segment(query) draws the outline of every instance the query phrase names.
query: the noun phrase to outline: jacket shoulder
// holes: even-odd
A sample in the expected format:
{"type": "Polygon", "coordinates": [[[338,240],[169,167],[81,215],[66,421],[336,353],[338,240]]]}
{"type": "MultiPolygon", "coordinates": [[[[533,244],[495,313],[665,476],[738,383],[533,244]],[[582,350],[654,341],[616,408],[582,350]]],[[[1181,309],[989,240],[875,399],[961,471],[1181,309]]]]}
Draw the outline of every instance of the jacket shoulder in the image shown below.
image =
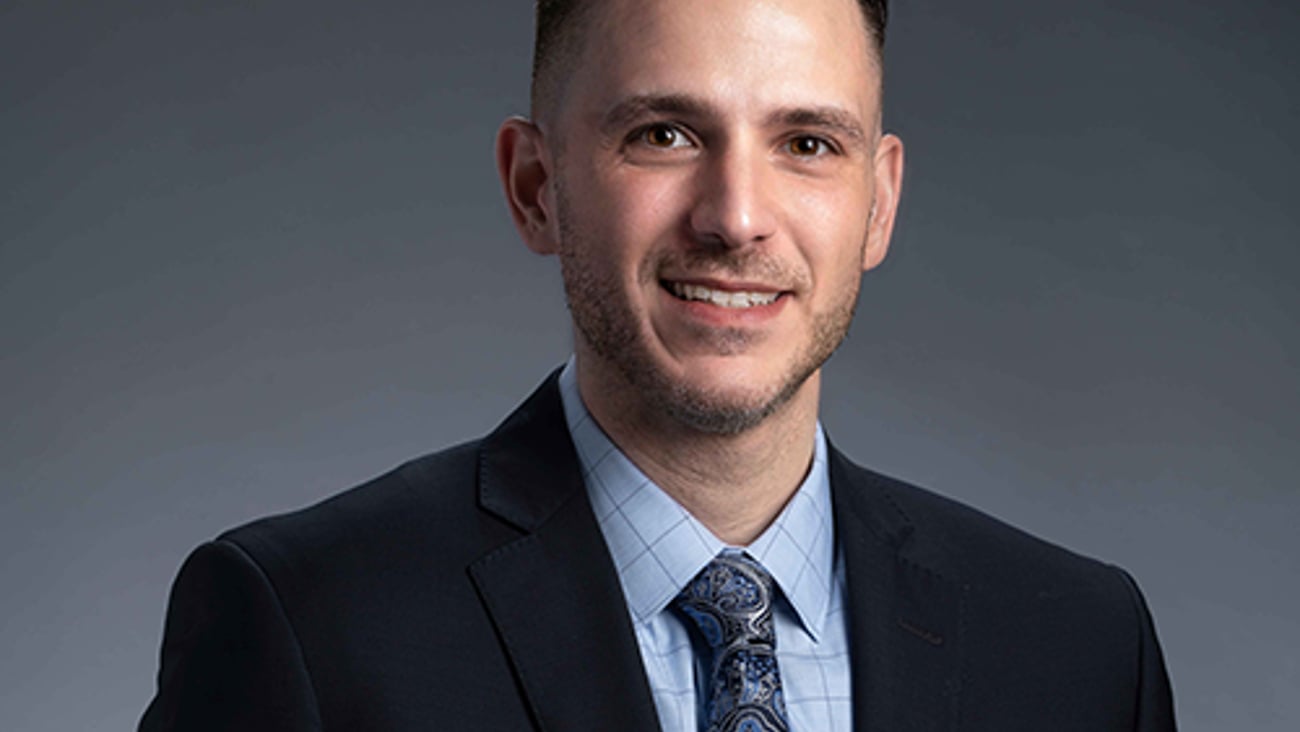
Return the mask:
{"type": "Polygon", "coordinates": [[[471,441],[408,461],[390,471],[305,508],[256,520],[223,532],[217,539],[235,544],[270,571],[286,564],[300,569],[310,564],[352,564],[350,557],[368,556],[374,559],[395,559],[397,554],[414,547],[443,556],[464,555],[475,542],[466,540],[480,521],[476,491],[480,441],[471,441]]]}
{"type": "Polygon", "coordinates": [[[1130,598],[1129,584],[1123,572],[1111,564],[1080,554],[1001,520],[971,506],[922,487],[862,467],[842,458],[838,468],[847,479],[848,490],[866,493],[857,499],[869,503],[870,523],[905,548],[904,554],[962,583],[1005,591],[1016,591],[1047,595],[1069,590],[1072,595],[1087,589],[1127,602],[1130,598]]]}
{"type": "MultiPolygon", "coordinates": [[[[837,503],[858,517],[848,525],[864,528],[895,552],[876,552],[876,558],[895,556],[900,563],[895,590],[906,596],[922,587],[942,586],[957,610],[956,635],[961,639],[963,715],[970,727],[982,729],[1112,729],[1173,730],[1173,708],[1169,682],[1151,614],[1134,580],[1120,567],[1063,548],[953,499],[861,467],[838,456],[837,503]],[[1003,704],[1006,699],[1025,700],[1025,704],[1003,704]],[[1075,709],[1073,716],[1061,718],[1064,709],[1075,709]]],[[[929,605],[911,610],[922,615],[936,610],[929,605]]]]}
{"type": "Polygon", "coordinates": [[[187,729],[338,729],[417,728],[441,716],[450,728],[471,728],[476,720],[489,728],[519,729],[527,718],[521,701],[515,701],[513,676],[466,566],[516,535],[515,530],[478,508],[479,442],[470,442],[405,463],[385,474],[301,510],[260,519],[228,531],[193,552],[173,587],[158,698],[150,719],[166,719],[188,688],[196,688],[220,705],[247,711],[257,723],[183,727],[187,729]],[[269,717],[287,703],[280,690],[294,681],[293,725],[269,717]],[[271,681],[253,684],[240,681],[246,677],[271,681]],[[256,678],[243,669],[260,669],[256,678]]]}

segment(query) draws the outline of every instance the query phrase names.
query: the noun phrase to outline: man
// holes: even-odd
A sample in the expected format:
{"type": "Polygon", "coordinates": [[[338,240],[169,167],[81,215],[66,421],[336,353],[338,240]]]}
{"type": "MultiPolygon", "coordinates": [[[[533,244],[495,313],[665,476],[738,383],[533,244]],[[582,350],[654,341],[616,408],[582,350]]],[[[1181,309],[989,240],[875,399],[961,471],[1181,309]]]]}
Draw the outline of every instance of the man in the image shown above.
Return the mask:
{"type": "Polygon", "coordinates": [[[817,423],[821,365],[846,335],[862,272],[877,266],[887,251],[902,178],[903,143],[880,130],[881,50],[886,9],[882,0],[543,0],[539,5],[532,120],[508,119],[498,135],[498,163],[512,217],[530,249],[558,256],[575,329],[575,355],[489,437],[417,461],[317,506],[236,529],[195,551],[173,588],[156,696],[141,729],[948,730],[1172,730],[1171,694],[1153,627],[1137,588],[1122,571],[1046,544],[950,501],[854,466],[828,444],[817,423]]]}

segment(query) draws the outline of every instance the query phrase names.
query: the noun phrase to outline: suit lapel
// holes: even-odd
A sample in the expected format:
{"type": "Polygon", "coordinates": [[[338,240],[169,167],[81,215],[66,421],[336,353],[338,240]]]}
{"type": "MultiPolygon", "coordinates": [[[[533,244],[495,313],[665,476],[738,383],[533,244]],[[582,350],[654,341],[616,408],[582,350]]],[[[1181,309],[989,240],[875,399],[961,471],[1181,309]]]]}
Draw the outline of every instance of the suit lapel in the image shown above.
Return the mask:
{"type": "Polygon", "coordinates": [[[852,666],[855,728],[859,730],[928,731],[957,730],[958,702],[961,689],[963,613],[966,586],[951,577],[940,552],[907,517],[889,495],[889,480],[854,466],[832,448],[830,469],[838,538],[846,564],[848,612],[852,666]]]}
{"type": "Polygon", "coordinates": [[[585,493],[577,460],[565,424],[554,373],[497,431],[485,439],[480,454],[479,487],[482,508],[524,532],[521,537],[494,549],[468,568],[494,624],[541,730],[600,729],[657,730],[658,720],[619,582],[585,493]]]}
{"type": "MultiPolygon", "coordinates": [[[[658,720],[617,576],[586,496],[553,374],[480,448],[479,499],[484,510],[523,534],[497,547],[471,565],[468,570],[499,633],[540,730],[583,729],[658,730],[658,720]]],[[[830,469],[837,535],[846,561],[855,725],[857,730],[923,731],[956,730],[961,687],[963,610],[967,587],[953,576],[939,546],[910,521],[890,495],[890,480],[855,466],[832,447],[830,469]]]]}

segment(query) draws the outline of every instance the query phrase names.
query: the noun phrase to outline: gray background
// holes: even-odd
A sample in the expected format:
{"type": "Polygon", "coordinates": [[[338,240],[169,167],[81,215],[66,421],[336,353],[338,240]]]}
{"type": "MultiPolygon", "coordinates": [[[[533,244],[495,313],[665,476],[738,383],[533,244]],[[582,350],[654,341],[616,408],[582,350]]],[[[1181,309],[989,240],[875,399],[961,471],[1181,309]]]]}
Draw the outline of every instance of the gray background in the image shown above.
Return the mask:
{"type": "MultiPolygon", "coordinates": [[[[531,28],[524,2],[474,2],[452,10],[427,2],[8,2],[0,5],[0,725],[2,730],[125,729],[150,699],[167,588],[186,551],[229,525],[318,500],[410,457],[489,430],[569,349],[555,262],[528,255],[508,223],[493,171],[490,146],[497,121],[524,108],[531,28]]],[[[1294,730],[1300,727],[1298,393],[1296,154],[1299,12],[1293,2],[1152,0],[1086,2],[906,0],[897,3],[889,44],[887,123],[909,143],[904,205],[891,259],[866,279],[854,334],[829,365],[825,421],[839,445],[862,462],[974,504],[1067,546],[1126,566],[1140,578],[1158,620],[1185,730],[1294,730]]]]}

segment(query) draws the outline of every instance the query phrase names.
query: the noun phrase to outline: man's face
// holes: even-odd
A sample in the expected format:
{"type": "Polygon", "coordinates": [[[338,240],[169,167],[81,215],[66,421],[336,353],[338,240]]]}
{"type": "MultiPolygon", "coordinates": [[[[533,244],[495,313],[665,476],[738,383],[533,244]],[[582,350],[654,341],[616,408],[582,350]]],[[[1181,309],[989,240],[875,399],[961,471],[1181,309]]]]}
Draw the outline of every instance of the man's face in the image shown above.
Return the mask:
{"type": "Polygon", "coordinates": [[[887,244],[901,162],[901,145],[878,134],[879,74],[855,0],[601,0],[586,33],[585,50],[544,133],[555,160],[550,190],[555,242],[577,335],[581,369],[615,369],[641,400],[698,430],[734,433],[755,425],[800,391],[845,336],[856,301],[861,272],[880,262],[887,244]],[[878,188],[889,186],[887,222],[872,221],[878,188]],[[881,161],[882,147],[897,158],[881,161]]]}

